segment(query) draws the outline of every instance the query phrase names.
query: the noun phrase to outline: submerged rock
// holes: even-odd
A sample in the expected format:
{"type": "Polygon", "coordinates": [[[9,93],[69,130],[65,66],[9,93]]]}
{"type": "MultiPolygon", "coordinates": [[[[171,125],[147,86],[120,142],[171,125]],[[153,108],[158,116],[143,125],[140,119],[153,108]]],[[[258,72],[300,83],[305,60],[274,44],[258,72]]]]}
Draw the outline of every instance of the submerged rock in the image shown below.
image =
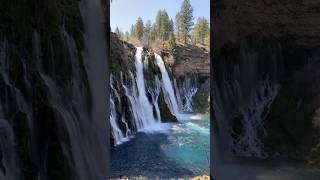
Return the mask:
{"type": "Polygon", "coordinates": [[[199,176],[197,176],[190,179],[192,180],[210,180],[210,177],[207,175],[201,175],[199,176]]]}

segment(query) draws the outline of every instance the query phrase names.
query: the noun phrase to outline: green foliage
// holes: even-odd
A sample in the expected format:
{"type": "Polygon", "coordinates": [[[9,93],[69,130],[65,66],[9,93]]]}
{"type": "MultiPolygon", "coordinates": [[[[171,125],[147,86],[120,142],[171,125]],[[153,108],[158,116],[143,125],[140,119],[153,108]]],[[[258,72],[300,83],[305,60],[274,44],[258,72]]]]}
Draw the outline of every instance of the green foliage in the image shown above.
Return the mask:
{"type": "Polygon", "coordinates": [[[171,23],[168,15],[166,11],[164,10],[159,10],[157,15],[156,17],[156,21],[154,25],[155,26],[156,34],[156,38],[162,41],[164,41],[168,40],[171,34],[173,33],[171,23]]]}
{"type": "Polygon", "coordinates": [[[157,36],[156,27],[154,26],[151,27],[150,36],[150,40],[155,40],[157,36]]]}
{"type": "Polygon", "coordinates": [[[143,34],[144,26],[143,21],[141,17],[138,17],[137,21],[135,25],[134,32],[136,33],[134,33],[136,38],[139,40],[141,40],[143,34]]]}
{"type": "Polygon", "coordinates": [[[167,44],[167,49],[170,53],[170,54],[174,55],[176,52],[176,41],[174,37],[175,36],[170,36],[169,40],[167,44]]]}
{"type": "MultiPolygon", "coordinates": [[[[153,25],[149,19],[146,23],[145,28],[141,17],[139,17],[135,25],[131,25],[130,35],[131,39],[133,37],[141,41],[149,47],[150,41],[160,40],[162,42],[162,46],[167,45],[167,49],[172,53],[176,52],[175,51],[176,42],[179,41],[183,42],[186,44],[190,42],[197,44],[209,45],[210,41],[210,36],[209,23],[207,19],[203,17],[199,18],[195,26],[193,32],[192,30],[194,25],[193,18],[193,9],[190,3],[190,0],[184,0],[181,6],[180,11],[176,14],[175,18],[175,22],[171,19],[170,19],[166,10],[158,10],[156,17],[154,24],[153,25]]],[[[122,35],[126,38],[129,37],[126,35],[122,35]]]]}
{"type": "Polygon", "coordinates": [[[152,25],[150,20],[149,19],[146,23],[145,27],[144,27],[142,40],[148,47],[149,45],[150,37],[151,33],[152,25]]]}
{"type": "Polygon", "coordinates": [[[178,24],[179,30],[179,34],[183,40],[186,45],[187,41],[188,37],[190,37],[190,33],[194,24],[193,21],[193,9],[190,3],[190,0],[184,0],[182,4],[180,12],[177,14],[176,19],[177,20],[179,20],[175,23],[178,24]]]}
{"type": "Polygon", "coordinates": [[[130,37],[133,38],[135,37],[135,30],[134,25],[131,25],[130,33],[130,37]]]}
{"type": "Polygon", "coordinates": [[[196,112],[203,113],[207,111],[209,106],[208,100],[204,93],[200,89],[193,97],[193,101],[195,109],[193,110],[196,112]]]}
{"type": "Polygon", "coordinates": [[[209,43],[208,39],[210,39],[210,35],[209,24],[207,19],[203,17],[200,17],[197,22],[193,30],[192,35],[192,42],[196,44],[198,43],[201,44],[205,45],[209,45],[209,43]]]}
{"type": "Polygon", "coordinates": [[[177,41],[180,41],[181,37],[180,31],[181,33],[180,20],[181,22],[180,17],[180,13],[177,13],[175,17],[175,28],[177,41]]]}

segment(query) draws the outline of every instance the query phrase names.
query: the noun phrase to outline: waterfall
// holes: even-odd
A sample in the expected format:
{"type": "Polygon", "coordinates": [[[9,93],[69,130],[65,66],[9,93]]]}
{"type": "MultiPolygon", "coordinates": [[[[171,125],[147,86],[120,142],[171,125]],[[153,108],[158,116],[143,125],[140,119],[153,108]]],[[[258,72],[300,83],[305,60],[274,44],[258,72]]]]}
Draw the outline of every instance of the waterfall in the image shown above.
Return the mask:
{"type": "Polygon", "coordinates": [[[183,108],[183,104],[181,95],[180,90],[178,86],[176,78],[175,77],[173,81],[174,85],[174,89],[176,93],[177,101],[179,109],[182,110],[183,108]]]}
{"type": "Polygon", "coordinates": [[[128,108],[129,108],[132,114],[134,122],[134,126],[136,126],[136,130],[139,131],[149,132],[160,131],[164,131],[162,123],[161,125],[161,120],[159,107],[157,103],[159,94],[160,94],[160,82],[158,78],[155,79],[156,85],[155,89],[149,88],[148,89],[148,90],[152,97],[152,102],[151,104],[147,98],[149,107],[147,107],[152,117],[152,119],[149,124],[144,123],[148,121],[144,115],[143,111],[145,111],[146,110],[142,108],[144,108],[146,104],[142,107],[142,103],[140,100],[139,94],[136,81],[134,76],[132,72],[129,71],[129,76],[132,83],[131,86],[127,85],[125,85],[122,80],[121,83],[125,93],[125,95],[128,99],[130,103],[128,108]],[[154,114],[153,109],[154,107],[156,111],[156,114],[154,114]]]}
{"type": "Polygon", "coordinates": [[[101,0],[82,0],[80,8],[83,20],[85,40],[85,51],[83,52],[83,56],[86,70],[88,75],[88,79],[92,101],[92,106],[90,116],[86,121],[81,123],[85,128],[85,136],[83,136],[81,140],[86,148],[84,155],[86,156],[88,162],[86,167],[81,171],[88,172],[88,176],[83,179],[89,179],[102,180],[108,177],[107,171],[108,167],[109,158],[108,154],[109,134],[107,130],[108,122],[106,119],[110,117],[106,110],[109,101],[108,91],[109,88],[104,85],[107,79],[107,71],[108,67],[107,58],[107,50],[105,32],[106,34],[105,17],[103,10],[101,0]]]}
{"type": "Polygon", "coordinates": [[[148,86],[148,90],[149,94],[151,94],[152,98],[152,102],[154,109],[155,107],[156,113],[156,118],[157,122],[161,122],[161,118],[160,111],[158,103],[158,100],[161,89],[161,83],[158,76],[156,76],[155,79],[154,83],[155,87],[150,86],[149,88],[148,86]]]}
{"type": "Polygon", "coordinates": [[[13,131],[7,120],[1,119],[0,120],[0,179],[3,180],[15,180],[20,179],[19,176],[19,167],[17,161],[15,146],[14,135],[13,131]]]}
{"type": "Polygon", "coordinates": [[[196,83],[191,83],[191,79],[187,77],[180,84],[180,86],[178,86],[177,81],[178,80],[174,79],[174,86],[177,98],[178,106],[179,104],[179,109],[183,111],[184,112],[193,112],[193,99],[194,95],[198,92],[198,88],[196,83]]]}
{"type": "Polygon", "coordinates": [[[142,110],[139,102],[137,90],[135,81],[132,72],[129,72],[132,84],[133,85],[129,88],[128,89],[127,85],[123,84],[123,81],[121,81],[121,83],[125,93],[125,95],[128,99],[130,103],[130,105],[129,107],[133,116],[134,121],[134,125],[137,131],[138,131],[144,128],[143,123],[143,115],[141,111],[142,110]]]}
{"type": "MultiPolygon", "coordinates": [[[[113,77],[111,74],[110,79],[110,84],[112,92],[110,98],[110,122],[112,133],[113,136],[115,141],[115,145],[118,145],[124,142],[128,141],[130,134],[130,130],[127,123],[126,122],[122,120],[123,124],[124,122],[126,126],[126,131],[125,136],[122,132],[118,126],[117,121],[117,116],[116,107],[114,101],[114,99],[118,101],[118,103],[121,103],[120,95],[119,94],[113,86],[113,77]]],[[[123,119],[122,117],[121,119],[123,119]]]]}
{"type": "Polygon", "coordinates": [[[143,48],[138,46],[135,57],[136,75],[136,82],[138,90],[138,96],[140,105],[142,112],[143,119],[142,120],[142,126],[144,127],[148,127],[157,122],[158,121],[154,118],[153,111],[153,107],[151,103],[149,101],[146,94],[146,90],[144,77],[143,68],[142,56],[143,48]]]}
{"type": "Polygon", "coordinates": [[[147,132],[145,133],[162,132],[167,130],[167,125],[161,123],[161,118],[160,111],[158,103],[159,96],[161,91],[161,82],[158,76],[155,76],[154,81],[149,83],[152,85],[147,86],[145,82],[144,72],[147,68],[148,63],[146,59],[142,60],[143,48],[137,47],[135,58],[135,69],[136,67],[135,75],[130,71],[127,73],[128,77],[128,82],[124,82],[122,72],[120,72],[120,76],[117,81],[114,81],[115,77],[111,74],[110,82],[110,86],[112,91],[110,99],[111,107],[110,121],[112,130],[112,134],[115,140],[115,145],[118,145],[128,140],[132,136],[131,129],[132,129],[138,132],[147,132]],[[123,108],[127,108],[131,114],[130,119],[124,119],[129,116],[120,115],[120,118],[117,114],[117,109],[122,109],[123,112],[123,108]],[[120,97],[119,92],[123,92],[123,94],[127,99],[128,104],[123,104],[120,97]],[[126,129],[123,133],[123,129],[119,128],[119,123],[123,123],[126,129]],[[114,84],[119,84],[118,91],[114,86],[114,84]],[[128,121],[133,127],[129,129],[128,121]],[[147,97],[147,92],[150,96],[150,98],[147,97]],[[124,91],[119,90],[121,89],[124,91]]]}
{"type": "Polygon", "coordinates": [[[159,55],[155,53],[155,57],[157,62],[157,64],[160,69],[162,77],[163,87],[165,91],[164,91],[166,103],[167,103],[172,114],[173,114],[176,116],[178,116],[180,114],[177,101],[172,84],[170,78],[166,69],[163,61],[160,55],[159,55]]]}
{"type": "Polygon", "coordinates": [[[259,158],[264,158],[268,157],[263,141],[267,135],[266,118],[273,100],[276,98],[279,87],[278,83],[282,74],[283,60],[281,47],[277,44],[271,43],[264,44],[263,47],[256,47],[253,42],[248,43],[246,40],[241,43],[240,49],[234,51],[230,54],[217,54],[221,56],[217,59],[234,59],[234,61],[214,61],[215,68],[214,77],[213,95],[212,99],[214,104],[214,112],[216,121],[215,126],[220,131],[215,131],[217,143],[219,143],[219,150],[222,157],[232,159],[236,156],[252,157],[259,158]]]}
{"type": "MultiPolygon", "coordinates": [[[[260,137],[265,137],[267,134],[264,127],[264,121],[269,111],[270,106],[277,94],[278,90],[278,85],[272,85],[266,80],[259,85],[256,93],[251,96],[250,102],[247,108],[241,109],[242,118],[238,120],[240,120],[242,124],[244,131],[237,135],[239,136],[234,141],[234,146],[233,148],[236,155],[249,156],[253,155],[257,157],[266,157],[267,155],[263,150],[263,144],[260,137]]],[[[235,134],[238,132],[230,132],[235,134]]]]}
{"type": "Polygon", "coordinates": [[[117,120],[117,116],[115,108],[115,105],[112,98],[110,100],[110,121],[112,132],[112,134],[115,140],[115,145],[118,145],[124,142],[128,141],[129,134],[127,132],[125,137],[122,132],[119,128],[116,121],[117,120]]]}

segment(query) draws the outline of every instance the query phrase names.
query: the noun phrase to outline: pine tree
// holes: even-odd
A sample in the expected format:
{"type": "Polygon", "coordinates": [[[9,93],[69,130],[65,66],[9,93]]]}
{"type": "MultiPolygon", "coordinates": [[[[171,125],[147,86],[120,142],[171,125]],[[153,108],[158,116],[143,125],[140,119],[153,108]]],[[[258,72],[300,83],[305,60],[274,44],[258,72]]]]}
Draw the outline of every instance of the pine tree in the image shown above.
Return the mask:
{"type": "Polygon", "coordinates": [[[206,18],[202,17],[200,17],[197,22],[192,33],[192,41],[195,43],[207,44],[207,42],[206,42],[209,37],[210,32],[209,31],[209,24],[206,18]]]}
{"type": "Polygon", "coordinates": [[[130,35],[128,31],[126,31],[125,36],[125,40],[128,42],[130,39],[130,35]]]}
{"type": "Polygon", "coordinates": [[[143,21],[141,17],[138,17],[135,27],[135,37],[139,40],[141,40],[143,34],[144,26],[143,21]]]}
{"type": "Polygon", "coordinates": [[[190,36],[190,32],[192,28],[193,24],[194,26],[193,19],[193,9],[190,3],[190,0],[184,0],[182,4],[181,9],[179,13],[179,19],[180,33],[182,37],[185,44],[187,43],[188,36],[189,38],[190,36]]]}
{"type": "Polygon", "coordinates": [[[115,31],[115,35],[116,33],[119,37],[120,33],[120,29],[117,27],[116,26],[114,33],[115,31]]]}
{"type": "Polygon", "coordinates": [[[177,41],[180,41],[181,33],[180,35],[181,30],[180,25],[180,13],[177,13],[175,17],[175,25],[176,37],[177,41]]]}
{"type": "Polygon", "coordinates": [[[170,19],[169,26],[169,36],[174,36],[174,23],[172,19],[170,19]]]}
{"type": "Polygon", "coordinates": [[[162,22],[161,33],[162,33],[161,40],[164,41],[165,41],[169,39],[170,31],[170,24],[169,17],[166,11],[164,9],[163,12],[162,22]]]}
{"type": "Polygon", "coordinates": [[[157,39],[162,39],[162,33],[163,19],[162,21],[163,17],[163,13],[162,10],[159,10],[157,14],[156,19],[154,26],[155,31],[155,35],[157,39]]]}
{"type": "Polygon", "coordinates": [[[131,25],[130,33],[130,37],[133,38],[135,38],[135,30],[134,25],[131,25]]]}
{"type": "Polygon", "coordinates": [[[152,21],[148,20],[144,28],[142,40],[147,46],[149,46],[150,38],[151,31],[152,25],[151,27],[151,22],[152,21]]]}
{"type": "Polygon", "coordinates": [[[166,11],[164,10],[159,10],[157,14],[156,19],[154,26],[156,33],[156,38],[162,41],[167,41],[169,39],[171,31],[171,25],[169,17],[166,11]]]}
{"type": "Polygon", "coordinates": [[[150,40],[152,40],[152,41],[156,40],[157,34],[156,26],[154,24],[151,28],[150,35],[150,40]]]}
{"type": "Polygon", "coordinates": [[[124,36],[123,31],[122,33],[118,27],[116,27],[115,30],[115,32],[120,40],[123,40],[124,38],[124,36]]]}
{"type": "Polygon", "coordinates": [[[174,55],[176,52],[176,41],[173,35],[170,35],[168,42],[167,48],[170,53],[174,55]]]}

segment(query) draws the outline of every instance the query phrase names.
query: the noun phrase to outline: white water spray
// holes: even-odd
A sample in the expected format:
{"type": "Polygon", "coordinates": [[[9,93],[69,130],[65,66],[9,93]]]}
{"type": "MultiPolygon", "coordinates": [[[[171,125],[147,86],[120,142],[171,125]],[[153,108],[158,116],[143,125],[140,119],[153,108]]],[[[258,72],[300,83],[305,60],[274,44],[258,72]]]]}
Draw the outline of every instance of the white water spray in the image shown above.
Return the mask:
{"type": "Polygon", "coordinates": [[[130,133],[130,129],[129,129],[127,124],[125,121],[121,121],[126,124],[126,134],[124,135],[119,127],[118,128],[117,120],[116,105],[115,107],[114,99],[118,101],[120,103],[121,101],[119,93],[116,90],[113,86],[113,79],[111,74],[110,81],[110,85],[112,92],[110,98],[110,122],[113,138],[114,136],[115,145],[118,145],[129,140],[130,133]]]}
{"type": "Polygon", "coordinates": [[[157,62],[157,64],[160,69],[162,76],[163,88],[164,86],[165,91],[164,91],[166,102],[167,103],[172,114],[174,114],[177,118],[179,114],[180,114],[177,101],[172,84],[167,71],[165,67],[164,63],[160,55],[159,55],[155,53],[155,57],[157,62]]]}
{"type": "Polygon", "coordinates": [[[144,80],[143,67],[142,56],[143,48],[138,46],[135,57],[136,75],[136,80],[139,96],[139,101],[142,112],[143,117],[143,126],[146,127],[150,125],[156,121],[153,115],[153,110],[152,106],[147,97],[146,92],[145,84],[144,80]]]}

